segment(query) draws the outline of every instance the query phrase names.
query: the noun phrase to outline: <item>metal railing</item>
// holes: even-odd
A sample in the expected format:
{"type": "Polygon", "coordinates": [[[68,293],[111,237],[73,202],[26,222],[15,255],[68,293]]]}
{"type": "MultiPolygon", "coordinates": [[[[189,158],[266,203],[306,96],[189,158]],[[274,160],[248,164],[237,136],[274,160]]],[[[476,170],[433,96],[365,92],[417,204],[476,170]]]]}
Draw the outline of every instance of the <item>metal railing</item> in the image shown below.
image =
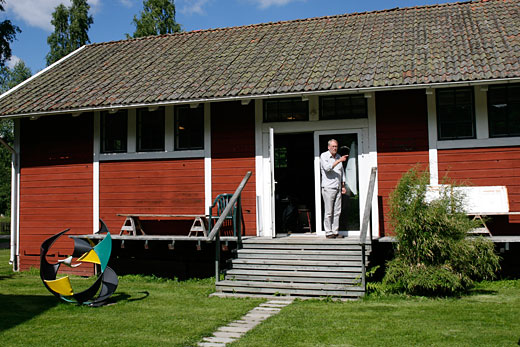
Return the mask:
{"type": "Polygon", "coordinates": [[[215,240],[216,249],[215,260],[215,281],[218,282],[220,278],[220,230],[227,216],[233,213],[233,208],[236,207],[236,228],[234,228],[234,233],[237,238],[237,248],[242,249],[242,220],[241,197],[241,193],[251,176],[252,172],[248,171],[232,196],[226,207],[213,227],[207,237],[209,241],[215,240]]]}
{"type": "MultiPolygon", "coordinates": [[[[369,228],[372,209],[372,203],[375,186],[375,184],[377,169],[376,167],[372,167],[370,177],[368,190],[366,199],[361,228],[360,239],[359,241],[361,246],[362,254],[362,272],[361,283],[364,290],[366,293],[366,241],[367,233],[369,228]]],[[[370,235],[370,242],[372,239],[372,235],[370,235]]],[[[372,233],[371,227],[370,232],[372,233]]]]}
{"type": "Polygon", "coordinates": [[[9,234],[10,232],[10,222],[0,222],[0,234],[9,234]]]}

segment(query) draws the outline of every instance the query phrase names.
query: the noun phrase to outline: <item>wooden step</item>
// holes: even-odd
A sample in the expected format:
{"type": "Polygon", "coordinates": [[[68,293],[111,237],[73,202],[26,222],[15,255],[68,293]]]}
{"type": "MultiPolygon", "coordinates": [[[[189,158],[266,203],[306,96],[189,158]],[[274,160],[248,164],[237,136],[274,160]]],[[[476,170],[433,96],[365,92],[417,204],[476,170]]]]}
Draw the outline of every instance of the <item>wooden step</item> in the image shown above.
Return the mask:
{"type": "Polygon", "coordinates": [[[276,254],[268,253],[242,253],[238,254],[238,259],[265,259],[294,260],[309,261],[313,260],[322,261],[359,261],[361,257],[361,254],[357,255],[357,254],[352,255],[349,253],[344,253],[340,255],[333,255],[326,254],[322,255],[312,254],[306,254],[304,251],[300,254],[284,254],[280,253],[276,254]]]}
{"type": "MultiPolygon", "coordinates": [[[[281,295],[295,297],[335,297],[343,299],[355,299],[364,295],[364,288],[360,286],[362,274],[362,246],[357,239],[295,238],[281,238],[277,239],[251,238],[244,241],[243,248],[236,251],[236,258],[229,260],[229,268],[226,272],[225,281],[220,281],[216,284],[217,292],[223,295],[268,296],[281,295]]],[[[365,247],[365,262],[368,263],[368,257],[371,247],[368,243],[365,247]]]]}
{"type": "Polygon", "coordinates": [[[232,269],[256,269],[265,270],[288,271],[311,271],[334,272],[354,272],[361,273],[361,266],[299,266],[291,265],[269,264],[250,264],[238,263],[232,262],[232,269]]]}
{"type": "Polygon", "coordinates": [[[235,276],[245,275],[264,276],[281,276],[309,278],[316,278],[318,281],[322,279],[333,278],[337,278],[338,280],[345,279],[352,279],[360,277],[360,273],[354,272],[335,272],[313,271],[293,271],[295,270],[281,271],[274,270],[270,271],[269,270],[249,269],[238,269],[234,268],[234,269],[227,270],[226,275],[235,276]]]}
{"type": "MultiPolygon", "coordinates": [[[[243,243],[243,249],[276,249],[299,250],[361,250],[361,246],[353,244],[281,244],[261,243],[249,244],[243,243]]],[[[369,252],[371,248],[365,247],[366,251],[369,252]]]]}
{"type": "Polygon", "coordinates": [[[233,265],[238,264],[251,264],[274,265],[287,265],[300,266],[333,267],[361,267],[361,261],[359,258],[356,260],[323,260],[309,259],[311,260],[303,259],[266,259],[260,258],[246,259],[238,258],[232,260],[233,265]]]}
{"type": "Polygon", "coordinates": [[[355,238],[328,239],[323,237],[301,238],[294,237],[276,238],[269,238],[255,237],[253,238],[248,238],[243,240],[244,244],[302,244],[316,245],[321,244],[353,244],[358,245],[360,244],[359,239],[355,238]]]}
{"type": "Polygon", "coordinates": [[[316,283],[329,284],[360,285],[360,276],[357,276],[357,278],[340,278],[332,277],[328,278],[324,277],[312,277],[290,276],[278,276],[266,275],[262,274],[256,275],[251,274],[245,275],[237,275],[229,274],[225,276],[225,280],[238,281],[245,281],[268,282],[298,283],[316,283]]]}
{"type": "Polygon", "coordinates": [[[353,286],[333,284],[290,283],[268,282],[244,281],[234,281],[224,280],[216,283],[217,290],[222,292],[245,293],[272,294],[284,294],[293,296],[298,295],[313,296],[358,297],[364,295],[364,291],[362,287],[357,286],[353,286]]]}

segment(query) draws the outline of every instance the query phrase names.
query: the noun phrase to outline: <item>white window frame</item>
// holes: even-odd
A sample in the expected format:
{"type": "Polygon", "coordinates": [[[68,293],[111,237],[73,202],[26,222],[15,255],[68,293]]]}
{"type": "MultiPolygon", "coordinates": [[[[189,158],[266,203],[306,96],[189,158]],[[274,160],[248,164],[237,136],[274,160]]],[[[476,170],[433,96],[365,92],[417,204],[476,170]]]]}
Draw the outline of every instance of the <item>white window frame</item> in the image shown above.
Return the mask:
{"type": "MultiPolygon", "coordinates": [[[[174,150],[175,141],[174,122],[174,106],[165,106],[165,151],[137,152],[136,115],[136,108],[128,109],[127,153],[99,153],[99,142],[96,147],[100,161],[108,161],[160,159],[183,158],[203,158],[206,152],[205,149],[189,150],[174,150]]],[[[99,138],[100,132],[100,112],[96,112],[95,132],[99,138]]],[[[204,119],[209,118],[209,107],[204,106],[204,119]]],[[[210,123],[205,121],[204,124],[204,130],[205,134],[209,131],[210,123]]],[[[96,141],[100,142],[100,138],[96,141]]],[[[205,140],[205,147],[207,145],[205,140]]]]}
{"type": "Polygon", "coordinates": [[[436,105],[436,89],[426,89],[427,98],[428,120],[429,152],[430,180],[430,185],[438,185],[438,155],[437,150],[442,149],[484,148],[489,147],[516,146],[520,145],[520,137],[510,137],[490,138],[489,134],[487,100],[487,95],[488,85],[474,85],[474,98],[476,139],[438,140],[436,105]]]}

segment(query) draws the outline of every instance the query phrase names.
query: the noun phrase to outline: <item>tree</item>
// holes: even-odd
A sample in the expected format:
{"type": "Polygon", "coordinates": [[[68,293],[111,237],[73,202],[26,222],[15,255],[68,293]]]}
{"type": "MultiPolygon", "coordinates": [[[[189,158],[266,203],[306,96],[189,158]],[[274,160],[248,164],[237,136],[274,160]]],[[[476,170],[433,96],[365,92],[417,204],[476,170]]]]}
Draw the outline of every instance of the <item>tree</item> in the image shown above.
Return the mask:
{"type": "MultiPolygon", "coordinates": [[[[11,153],[2,145],[0,145],[0,214],[9,214],[10,207],[11,187],[11,153]]],[[[0,92],[2,93],[12,88],[25,80],[31,76],[31,71],[22,60],[19,60],[12,69],[5,67],[1,68],[0,79],[0,92]]],[[[13,125],[13,121],[2,119],[0,122],[0,137],[11,146],[13,146],[14,140],[13,125]]]]}
{"type": "MultiPolygon", "coordinates": [[[[0,145],[0,214],[8,215],[10,209],[11,187],[11,161],[12,157],[10,152],[2,145],[0,145]]],[[[0,137],[10,145],[13,146],[13,124],[12,120],[0,120],[0,137]]]]}
{"type": "Polygon", "coordinates": [[[88,15],[90,7],[85,0],[72,0],[72,5],[69,11],[70,15],[70,44],[72,49],[74,50],[90,42],[88,35],[88,31],[90,27],[93,23],[93,17],[88,15]]]}
{"type": "Polygon", "coordinates": [[[3,67],[0,74],[0,93],[3,93],[12,88],[32,76],[31,70],[26,65],[23,60],[19,60],[12,69],[6,68],[8,67],[3,67]]]}
{"type": "Polygon", "coordinates": [[[491,241],[482,237],[467,238],[468,232],[476,226],[475,222],[469,219],[463,209],[464,196],[461,190],[453,189],[453,184],[441,186],[439,198],[432,200],[426,199],[427,188],[430,174],[426,171],[422,172],[412,169],[402,177],[390,198],[390,218],[397,240],[396,257],[388,263],[386,273],[383,282],[396,290],[415,295],[452,295],[468,290],[476,280],[489,279],[494,277],[499,268],[499,258],[494,252],[494,246],[491,241]]]}
{"type": "Polygon", "coordinates": [[[52,15],[51,24],[55,27],[54,31],[47,39],[50,49],[46,57],[47,65],[50,65],[77,49],[86,44],[91,43],[88,35],[88,31],[93,22],[93,17],[88,15],[90,7],[86,0],[72,0],[72,7],[67,7],[62,4],[56,7],[52,15]]]}
{"type": "MultiPolygon", "coordinates": [[[[0,67],[4,67],[7,60],[11,59],[11,51],[10,44],[16,39],[16,34],[22,31],[16,26],[12,24],[10,20],[5,20],[0,23],[0,67]]],[[[0,11],[3,12],[5,11],[3,5],[5,2],[5,0],[0,0],[0,11]]]]}
{"type": "Polygon", "coordinates": [[[181,28],[179,24],[175,22],[175,13],[176,15],[175,5],[173,0],[143,0],[143,11],[140,12],[140,18],[134,15],[133,24],[135,25],[136,29],[133,35],[131,36],[127,34],[127,38],[137,38],[147,36],[168,34],[181,31],[181,28]]]}

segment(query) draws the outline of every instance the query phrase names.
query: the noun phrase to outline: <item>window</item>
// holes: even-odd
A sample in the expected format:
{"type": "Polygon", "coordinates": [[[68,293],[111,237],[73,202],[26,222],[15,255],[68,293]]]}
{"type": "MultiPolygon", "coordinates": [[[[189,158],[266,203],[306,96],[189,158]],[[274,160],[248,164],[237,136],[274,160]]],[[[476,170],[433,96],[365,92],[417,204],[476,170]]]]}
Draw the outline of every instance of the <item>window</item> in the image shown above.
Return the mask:
{"type": "Polygon", "coordinates": [[[120,110],[115,113],[105,112],[107,111],[101,113],[101,153],[121,153],[127,151],[127,141],[128,123],[127,110],[120,110]]]}
{"type": "Polygon", "coordinates": [[[287,98],[283,99],[264,100],[264,122],[304,121],[309,121],[308,101],[302,101],[301,98],[287,98]]]}
{"type": "Polygon", "coordinates": [[[354,95],[330,96],[320,98],[320,119],[348,119],[367,118],[367,101],[363,94],[359,95],[354,95]]]}
{"type": "Polygon", "coordinates": [[[438,136],[439,140],[459,139],[468,139],[475,138],[474,96],[472,87],[464,87],[460,88],[436,89],[436,103],[438,127],[438,136]]]}
{"type": "Polygon", "coordinates": [[[489,87],[487,95],[488,99],[488,111],[489,133],[489,137],[497,137],[520,136],[520,84],[509,84],[507,85],[493,85],[489,87]]]}
{"type": "Polygon", "coordinates": [[[156,151],[165,151],[165,114],[164,107],[161,107],[152,111],[148,108],[142,108],[137,110],[136,128],[137,134],[137,152],[156,151]]]}
{"type": "Polygon", "coordinates": [[[204,149],[204,107],[202,103],[198,107],[192,108],[189,106],[179,106],[175,107],[175,150],[185,150],[204,149]]]}

